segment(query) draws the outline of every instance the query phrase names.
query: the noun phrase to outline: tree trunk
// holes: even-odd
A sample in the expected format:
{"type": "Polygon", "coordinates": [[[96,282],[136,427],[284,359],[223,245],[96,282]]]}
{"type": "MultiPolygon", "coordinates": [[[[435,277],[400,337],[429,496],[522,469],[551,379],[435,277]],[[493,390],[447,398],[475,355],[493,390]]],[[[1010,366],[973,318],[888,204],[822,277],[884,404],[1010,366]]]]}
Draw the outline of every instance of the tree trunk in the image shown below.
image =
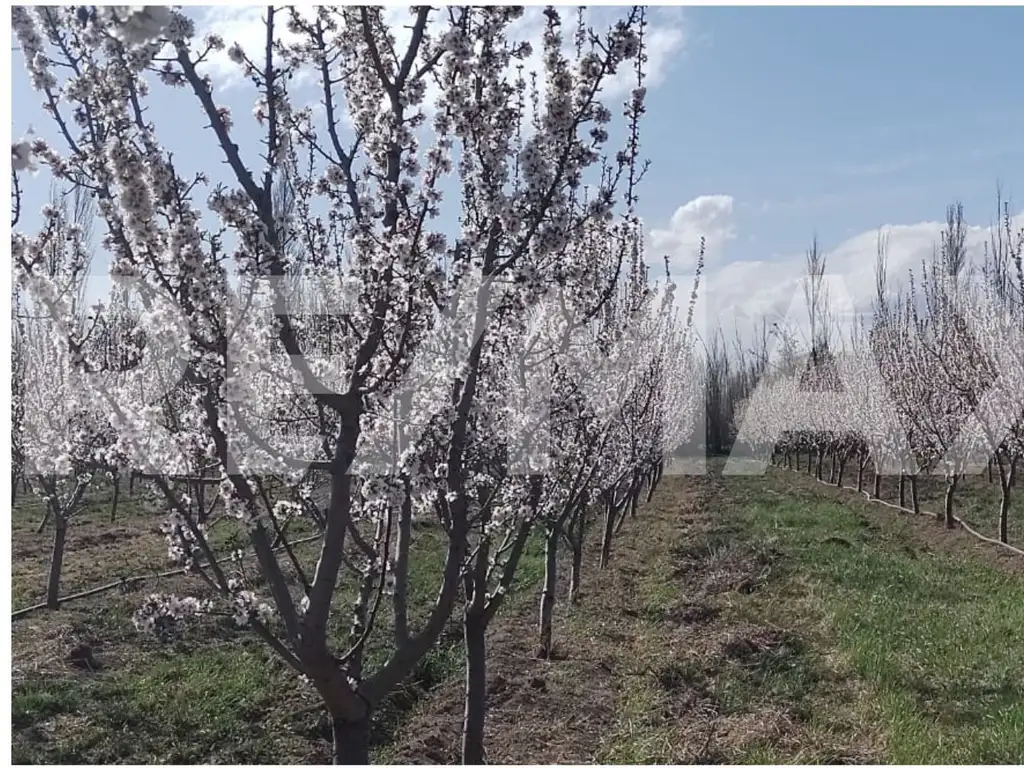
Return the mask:
{"type": "Polygon", "coordinates": [[[555,603],[555,592],[557,580],[557,549],[559,533],[558,525],[552,525],[547,532],[545,544],[545,577],[540,606],[540,647],[538,656],[543,659],[549,659],[552,651],[552,632],[553,614],[555,603]]]}
{"type": "Polygon", "coordinates": [[[616,513],[616,521],[613,534],[613,538],[618,535],[622,528],[627,517],[627,508],[630,504],[631,498],[627,490],[627,494],[618,506],[618,510],[616,513]]]}
{"type": "Polygon", "coordinates": [[[952,529],[956,526],[953,513],[953,503],[954,495],[959,479],[958,475],[954,475],[947,479],[947,485],[944,502],[944,521],[947,529],[952,529]]]}
{"type": "Polygon", "coordinates": [[[839,462],[838,467],[838,475],[836,481],[836,485],[839,489],[843,487],[843,482],[846,463],[846,458],[842,458],[839,462]]]}
{"type": "Polygon", "coordinates": [[[332,758],[335,765],[369,765],[370,715],[368,711],[364,719],[357,721],[347,721],[336,717],[332,718],[332,758]]]}
{"type": "Polygon", "coordinates": [[[600,555],[599,566],[602,569],[606,568],[610,559],[611,544],[615,526],[617,515],[613,498],[605,501],[605,524],[602,539],[600,555]]]}
{"type": "Polygon", "coordinates": [[[574,605],[578,603],[582,574],[584,528],[585,524],[585,509],[577,513],[575,525],[571,527],[572,557],[569,596],[569,602],[574,605]]]}
{"type": "Polygon", "coordinates": [[[800,453],[798,449],[795,453],[796,457],[796,462],[795,460],[796,468],[795,466],[796,471],[800,471],[801,470],[801,466],[800,453]]]}
{"type": "Polygon", "coordinates": [[[403,477],[403,499],[399,515],[394,568],[395,583],[392,601],[394,626],[397,645],[403,645],[409,639],[408,618],[408,598],[409,554],[412,532],[412,497],[411,482],[408,477],[403,477]]]}
{"type": "Polygon", "coordinates": [[[647,489],[645,499],[645,503],[650,503],[655,491],[655,486],[653,476],[653,470],[647,477],[647,489]]]}
{"type": "Polygon", "coordinates": [[[1008,526],[1009,512],[1011,505],[1011,490],[1013,482],[1015,478],[1015,470],[1016,466],[1015,462],[1011,463],[1008,474],[1000,461],[999,468],[1001,492],[999,527],[999,540],[1005,544],[1009,543],[1008,532],[1008,526]]]}
{"type": "Polygon", "coordinates": [[[876,500],[881,498],[881,475],[876,468],[874,475],[873,490],[873,496],[876,500]]]}
{"type": "Polygon", "coordinates": [[[834,452],[831,455],[831,463],[829,483],[834,483],[835,481],[837,469],[837,458],[834,452]]]}
{"type": "Polygon", "coordinates": [[[583,555],[582,541],[574,542],[571,570],[571,575],[569,597],[570,604],[574,605],[578,603],[580,594],[580,588],[582,576],[582,567],[583,555]]]}
{"type": "Polygon", "coordinates": [[[486,651],[485,638],[486,626],[481,616],[467,615],[464,622],[464,637],[466,653],[466,679],[462,750],[462,760],[464,765],[481,765],[485,763],[484,744],[484,730],[486,711],[486,651]]]}
{"type": "Polygon", "coordinates": [[[862,457],[858,457],[857,493],[863,492],[863,477],[865,466],[865,461],[862,457]]]}
{"type": "Polygon", "coordinates": [[[200,480],[196,483],[195,494],[197,501],[199,519],[202,524],[206,525],[208,511],[205,502],[206,484],[203,480],[205,476],[205,472],[200,472],[200,480]]]}
{"type": "Polygon", "coordinates": [[[41,535],[52,516],[52,510],[51,505],[47,504],[43,519],[42,520],[37,528],[36,533],[41,535]]]}
{"type": "Polygon", "coordinates": [[[913,513],[916,514],[920,514],[920,512],[917,479],[917,474],[910,475],[910,484],[912,505],[913,513]]]}
{"type": "Polygon", "coordinates": [[[112,504],[111,506],[110,521],[111,523],[115,522],[119,499],[120,485],[120,478],[119,473],[115,471],[113,474],[113,483],[114,483],[112,504]]]}
{"type": "Polygon", "coordinates": [[[906,476],[902,471],[899,477],[899,507],[905,507],[906,497],[906,476]]]}
{"type": "Polygon", "coordinates": [[[55,529],[47,589],[47,608],[54,610],[59,608],[60,581],[68,527],[68,520],[62,515],[54,515],[55,529]]]}

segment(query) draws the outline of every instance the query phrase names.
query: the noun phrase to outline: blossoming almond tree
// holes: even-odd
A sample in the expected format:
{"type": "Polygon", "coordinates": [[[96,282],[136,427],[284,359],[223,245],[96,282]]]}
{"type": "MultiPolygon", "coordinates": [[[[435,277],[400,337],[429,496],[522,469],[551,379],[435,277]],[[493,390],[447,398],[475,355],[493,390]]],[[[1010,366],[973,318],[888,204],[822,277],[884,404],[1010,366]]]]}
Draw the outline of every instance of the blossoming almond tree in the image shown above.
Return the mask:
{"type": "Polygon", "coordinates": [[[19,351],[24,360],[21,370],[24,377],[24,415],[21,425],[25,475],[33,488],[46,502],[46,517],[53,523],[54,535],[46,592],[47,607],[58,609],[60,582],[67,534],[71,518],[82,509],[85,494],[101,461],[98,455],[103,448],[103,426],[89,407],[73,394],[80,386],[76,380],[76,371],[66,352],[39,323],[27,323],[19,343],[19,351]]]}
{"type": "Polygon", "coordinates": [[[1009,522],[1012,490],[1024,446],[1021,439],[1024,432],[1024,267],[1021,262],[1024,249],[1024,231],[1014,233],[1007,206],[1000,221],[995,226],[982,270],[983,279],[975,296],[963,309],[981,358],[992,367],[993,383],[980,396],[974,418],[967,429],[976,434],[961,438],[961,444],[977,441],[987,459],[996,464],[1001,494],[997,537],[1004,544],[1009,542],[1009,522]]]}
{"type": "Polygon", "coordinates": [[[60,321],[86,344],[93,344],[99,307],[85,308],[85,286],[90,257],[88,243],[91,212],[88,197],[73,192],[70,197],[51,186],[51,202],[43,208],[43,228],[33,247],[21,255],[41,277],[37,280],[22,272],[15,284],[13,358],[16,460],[23,480],[46,501],[40,533],[51,520],[55,529],[46,594],[46,605],[53,610],[59,607],[60,581],[70,519],[83,508],[84,497],[95,475],[108,470],[113,456],[110,431],[92,402],[86,397],[74,363],[74,353],[51,334],[51,307],[59,304],[67,309],[60,321]]]}
{"type": "Polygon", "coordinates": [[[547,406],[546,376],[536,376],[549,367],[545,364],[561,343],[559,337],[565,335],[566,328],[551,327],[551,305],[530,328],[506,335],[504,350],[498,347],[481,381],[481,395],[493,404],[474,420],[471,441],[473,455],[475,511],[471,533],[472,546],[463,578],[465,600],[463,625],[466,654],[466,702],[463,739],[463,761],[470,765],[484,761],[483,730],[485,711],[486,630],[504,600],[546,495],[552,491],[545,475],[549,446],[544,435],[551,425],[547,406]]]}
{"type": "Polygon", "coordinates": [[[690,376],[692,304],[683,327],[673,309],[672,284],[660,299],[638,279],[636,271],[614,302],[606,304],[601,320],[588,330],[598,339],[596,346],[586,342],[562,361],[555,391],[559,417],[553,430],[555,491],[549,498],[541,519],[545,534],[545,575],[539,615],[540,657],[549,658],[553,648],[552,621],[558,577],[557,552],[560,540],[566,535],[573,550],[570,597],[578,596],[582,558],[582,542],[591,501],[599,501],[604,512],[602,559],[606,564],[619,517],[639,493],[638,477],[655,485],[665,456],[689,435],[695,403],[695,380],[690,376]],[[678,413],[661,409],[668,403],[679,405],[678,413]]]}
{"type": "Polygon", "coordinates": [[[968,262],[965,244],[966,232],[962,207],[950,206],[940,248],[929,265],[922,270],[924,312],[917,312],[914,306],[916,354],[908,355],[908,375],[919,377],[928,383],[927,392],[917,416],[917,421],[946,479],[943,516],[939,519],[949,528],[955,527],[954,498],[959,482],[984,439],[982,434],[965,430],[973,423],[982,392],[990,385],[993,375],[990,361],[984,358],[975,335],[968,326],[965,311],[973,302],[973,268],[968,262]],[[970,446],[958,440],[962,432],[972,438],[970,446]]]}
{"type": "MultiPolygon", "coordinates": [[[[628,154],[607,161],[581,215],[576,205],[587,169],[598,162],[612,114],[598,99],[602,81],[638,52],[636,8],[604,34],[592,34],[573,62],[562,53],[559,13],[548,9],[543,44],[544,97],[532,125],[524,122],[524,103],[507,73],[531,48],[509,33],[519,8],[412,9],[407,45],[399,47],[379,8],[320,8],[310,13],[266,9],[266,46],[253,52],[232,44],[227,51],[257,91],[254,117],[264,129],[261,171],[252,166],[258,148],[240,147],[232,138],[233,121],[201,67],[211,52],[226,47],[219,37],[198,40],[189,17],[164,7],[14,9],[13,22],[31,78],[64,143],[62,151],[36,139],[31,153],[57,177],[88,189],[97,197],[113,277],[133,281],[143,303],[148,343],[174,347],[181,377],[144,365],[115,377],[98,375],[73,328],[58,323],[57,333],[96,399],[110,408],[119,448],[149,472],[172,514],[167,527],[173,554],[235,608],[238,623],[248,624],[320,694],[332,718],[335,762],[367,762],[371,710],[432,648],[452,611],[469,548],[473,509],[471,425],[490,407],[482,382],[510,305],[527,303],[550,281],[587,286],[589,264],[568,263],[566,247],[584,221],[607,219],[628,154]],[[283,386],[266,388],[266,404],[245,405],[256,361],[265,367],[272,340],[261,329],[237,331],[250,278],[269,284],[273,337],[286,355],[299,395],[324,415],[319,458],[308,468],[328,477],[320,553],[312,575],[274,548],[279,507],[260,487],[270,469],[298,487],[291,458],[251,427],[286,399],[283,386]],[[455,296],[469,307],[468,340],[441,375],[450,398],[441,411],[421,420],[433,431],[402,455],[402,482],[375,482],[360,458],[377,426],[393,416],[387,407],[440,313],[451,310],[455,296]],[[390,579],[388,565],[395,513],[407,505],[411,494],[434,511],[446,531],[445,563],[437,576],[437,600],[420,627],[408,630],[377,669],[368,669],[365,649],[390,579]],[[305,323],[295,320],[283,280],[296,274],[295,242],[345,279],[352,296],[330,366],[318,363],[304,344],[305,323]],[[220,469],[220,503],[244,525],[269,596],[262,596],[221,569],[199,522],[195,499],[176,490],[171,477],[203,475],[211,461],[220,469]],[[165,149],[144,105],[155,87],[183,88],[191,95],[231,173],[215,186],[165,149]],[[291,103],[287,82],[301,68],[315,76],[321,86],[322,118],[291,103]],[[451,244],[436,223],[443,202],[442,181],[455,174],[460,194],[461,229],[451,244]],[[354,595],[344,649],[336,649],[338,597],[348,573],[354,595]],[[275,207],[275,183],[284,177],[295,189],[298,215],[284,222],[275,207]],[[170,398],[174,390],[174,429],[153,404],[170,398]],[[207,212],[219,218],[222,231],[210,232],[199,197],[205,191],[207,212]],[[353,130],[345,137],[342,102],[353,130]]],[[[209,609],[203,601],[156,595],[139,610],[143,626],[209,609]]],[[[36,238],[15,234],[15,266],[37,283],[36,238]]],[[[43,288],[38,292],[59,320],[62,306],[43,288]]]]}
{"type": "Polygon", "coordinates": [[[854,331],[853,346],[836,360],[847,395],[840,408],[823,410],[801,400],[795,380],[767,380],[739,408],[740,436],[763,452],[773,447],[786,457],[814,444],[837,455],[841,476],[846,455],[857,453],[860,467],[856,489],[861,490],[863,469],[870,458],[875,468],[874,497],[880,496],[880,475],[900,471],[899,504],[906,506],[906,480],[910,480],[911,508],[918,512],[917,473],[942,471],[947,485],[940,522],[955,527],[954,498],[962,475],[995,464],[1000,482],[999,540],[1007,544],[1010,497],[1020,453],[1022,350],[1021,300],[1024,295],[1020,252],[1024,235],[1013,230],[1007,209],[993,232],[991,247],[979,271],[969,258],[962,207],[951,205],[936,255],[917,272],[911,271],[907,289],[892,296],[887,286],[885,238],[880,238],[876,278],[876,299],[872,327],[854,331]],[[803,428],[785,430],[799,421],[803,428]]]}
{"type": "Polygon", "coordinates": [[[917,479],[923,457],[920,441],[920,432],[915,429],[915,410],[920,398],[916,390],[924,383],[907,375],[905,370],[910,336],[910,314],[906,311],[904,296],[890,296],[888,285],[888,237],[879,235],[876,265],[876,294],[872,326],[868,332],[867,344],[884,384],[884,393],[888,395],[896,411],[895,418],[881,425],[891,440],[888,445],[889,455],[896,457],[900,464],[899,485],[899,505],[906,506],[906,486],[909,479],[911,495],[911,507],[915,513],[919,512],[917,479]]]}

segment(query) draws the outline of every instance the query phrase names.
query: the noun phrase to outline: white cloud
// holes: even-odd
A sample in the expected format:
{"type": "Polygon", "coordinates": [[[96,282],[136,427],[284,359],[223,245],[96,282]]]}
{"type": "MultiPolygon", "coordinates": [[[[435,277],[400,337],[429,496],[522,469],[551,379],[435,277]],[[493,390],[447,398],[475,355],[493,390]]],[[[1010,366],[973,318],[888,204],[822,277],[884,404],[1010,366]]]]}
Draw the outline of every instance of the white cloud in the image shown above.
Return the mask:
{"type": "Polygon", "coordinates": [[[225,50],[210,53],[205,65],[205,70],[212,78],[215,88],[227,89],[245,82],[242,69],[228,58],[226,49],[237,43],[251,56],[255,55],[265,41],[266,34],[264,20],[265,8],[256,6],[213,6],[203,9],[197,9],[196,21],[197,31],[202,37],[210,34],[222,36],[226,44],[225,50]]]}
{"type": "MultiPolygon", "coordinates": [[[[806,269],[805,252],[759,259],[724,260],[726,245],[738,236],[733,221],[734,199],[729,195],[703,195],[679,207],[664,228],[651,228],[648,235],[651,273],[659,277],[664,256],[669,255],[673,279],[680,287],[676,301],[687,302],[701,234],[707,239],[706,264],[694,313],[696,329],[705,340],[720,329],[730,344],[736,330],[748,346],[766,317],[769,325],[788,318],[791,329],[806,336],[807,324],[802,282],[806,269]]],[[[826,270],[839,332],[847,335],[861,316],[871,311],[875,295],[875,269],[879,230],[870,230],[849,237],[830,249],[825,242],[826,270]]],[[[922,263],[929,261],[945,226],[944,220],[890,225],[881,228],[888,235],[887,269],[889,291],[894,294],[907,285],[910,270],[919,276],[922,263]]],[[[968,227],[966,244],[970,261],[979,266],[991,234],[988,224],[968,227]]],[[[1024,211],[1010,222],[1015,231],[1024,227],[1024,211]]]]}
{"type": "MultiPolygon", "coordinates": [[[[656,88],[663,82],[671,67],[683,51],[688,41],[685,25],[681,17],[674,15],[668,17],[666,25],[647,30],[644,41],[648,58],[645,74],[645,86],[649,89],[656,88]]],[[[630,93],[636,84],[636,77],[634,68],[631,63],[622,67],[608,80],[603,89],[603,93],[609,97],[617,97],[630,93]]]]}
{"type": "MultiPolygon", "coordinates": [[[[788,311],[797,331],[806,332],[802,287],[802,280],[806,267],[804,253],[767,261],[738,260],[719,267],[711,262],[702,285],[696,312],[699,329],[704,337],[720,327],[730,339],[736,326],[745,340],[750,340],[765,316],[770,323],[782,320],[788,311]]],[[[830,279],[834,296],[833,304],[841,333],[849,333],[858,314],[870,312],[875,295],[875,268],[879,230],[872,230],[855,235],[826,251],[826,274],[830,279]],[[849,299],[841,306],[840,293],[849,299]]],[[[890,293],[906,285],[911,269],[919,276],[922,263],[930,260],[934,248],[938,245],[945,222],[933,221],[906,225],[892,225],[882,228],[888,235],[887,275],[890,293]]],[[[969,226],[966,243],[969,257],[975,264],[980,264],[990,233],[989,226],[969,226]]],[[[1016,230],[1024,225],[1024,211],[1015,217],[1012,225],[1016,230]]]]}
{"type": "Polygon", "coordinates": [[[676,210],[665,229],[652,228],[649,233],[649,244],[659,263],[667,254],[673,267],[679,269],[690,269],[696,264],[701,237],[705,238],[706,254],[706,263],[721,259],[726,243],[736,238],[732,220],[734,201],[730,195],[703,195],[690,201],[676,210]]]}
{"type": "Polygon", "coordinates": [[[681,16],[671,25],[660,27],[648,33],[648,65],[647,81],[648,87],[656,87],[661,84],[671,68],[672,63],[678,60],[680,56],[685,54],[685,49],[690,40],[687,34],[688,28],[681,16]]]}
{"type": "MultiPolygon", "coordinates": [[[[216,89],[224,91],[234,88],[247,82],[242,68],[230,60],[226,51],[234,44],[240,45],[250,58],[257,63],[263,59],[266,42],[266,6],[212,6],[196,10],[195,20],[199,38],[211,34],[219,35],[226,42],[223,50],[211,52],[203,66],[203,70],[210,75],[216,89]]],[[[275,14],[275,38],[289,44],[297,42],[300,38],[287,30],[287,21],[290,17],[290,10],[280,9],[275,14]]],[[[313,6],[295,6],[301,17],[308,20],[316,18],[313,6]]],[[[311,76],[312,72],[301,72],[296,77],[300,79],[311,76]]]]}

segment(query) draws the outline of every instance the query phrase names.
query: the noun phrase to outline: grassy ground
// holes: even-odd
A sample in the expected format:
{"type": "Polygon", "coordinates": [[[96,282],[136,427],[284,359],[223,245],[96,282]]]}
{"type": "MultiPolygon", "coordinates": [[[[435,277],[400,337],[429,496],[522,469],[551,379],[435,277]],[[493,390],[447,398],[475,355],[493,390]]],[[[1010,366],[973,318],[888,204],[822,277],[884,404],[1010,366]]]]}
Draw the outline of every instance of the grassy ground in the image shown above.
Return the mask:
{"type": "MultiPolygon", "coordinates": [[[[40,611],[12,624],[12,696],[13,756],[18,763],[189,763],[222,762],[234,763],[329,762],[329,726],[316,697],[258,638],[234,627],[229,617],[205,617],[189,625],[179,637],[166,642],[136,632],[130,620],[145,594],[155,591],[204,596],[204,586],[194,578],[175,576],[66,603],[58,612],[40,611]],[[80,659],[85,648],[100,668],[90,670],[80,659]]],[[[156,501],[143,494],[121,499],[116,522],[110,523],[109,493],[100,489],[73,520],[69,532],[61,594],[69,594],[134,575],[169,569],[156,501]]],[[[375,711],[373,743],[389,744],[408,711],[424,693],[461,672],[461,631],[454,621],[411,679],[375,711]]],[[[44,597],[52,531],[36,534],[43,510],[32,497],[23,497],[14,508],[12,538],[14,557],[12,600],[15,609],[40,601],[44,597]]],[[[437,596],[436,575],[444,558],[443,534],[435,524],[416,523],[411,558],[410,618],[415,628],[437,596]]],[[[542,570],[540,542],[533,541],[525,552],[510,603],[538,583],[542,570]]],[[[237,529],[228,521],[211,531],[211,542],[220,554],[242,545],[237,529]]],[[[371,641],[366,654],[369,670],[391,649],[386,641],[371,641]]],[[[347,587],[335,597],[339,617],[346,617],[355,594],[347,587]]],[[[374,637],[390,638],[390,613],[380,612],[374,637]]],[[[307,572],[312,572],[317,550],[308,545],[297,550],[307,572]]],[[[349,627],[340,620],[332,629],[343,648],[349,627]]]]}
{"type": "Polygon", "coordinates": [[[1024,754],[1024,575],[1020,562],[966,536],[937,530],[934,524],[862,501],[820,501],[815,488],[792,485],[792,478],[773,472],[764,486],[752,481],[734,483],[747,500],[740,519],[751,535],[781,541],[790,556],[783,577],[793,593],[790,600],[776,600],[772,610],[783,616],[796,609],[815,619],[852,673],[874,691],[864,716],[884,725],[887,762],[1018,763],[1024,754]],[[777,492],[765,499],[765,490],[777,492]]]}
{"type": "MultiPolygon", "coordinates": [[[[793,762],[1014,763],[1024,754],[1024,567],[972,538],[775,469],[764,477],[667,477],[652,502],[622,528],[608,570],[598,570],[593,540],[587,553],[581,604],[556,609],[556,659],[535,659],[535,624],[541,563],[536,542],[523,565],[519,586],[489,635],[487,754],[490,762],[755,763],[793,762]]],[[[13,629],[13,745],[15,762],[323,762],[328,759],[327,724],[312,695],[255,640],[220,620],[203,620],[171,644],[137,636],[129,622],[142,594],[115,591],[16,622],[13,629]],[[73,650],[83,644],[91,646],[104,668],[91,672],[75,667],[73,650]]],[[[457,759],[461,700],[461,651],[455,626],[415,676],[377,715],[375,761],[453,762],[457,759]]],[[[110,572],[152,559],[144,548],[164,546],[144,505],[126,511],[117,525],[134,534],[102,541],[108,510],[103,504],[72,526],[68,573],[76,590],[110,578],[110,572]]],[[[34,516],[15,511],[15,608],[40,596],[47,552],[32,553],[34,516]]],[[[440,537],[421,528],[414,569],[425,575],[441,555],[440,537]]],[[[421,608],[431,602],[435,586],[422,576],[414,600],[421,608]]],[[[194,583],[167,579],[158,588],[194,593],[194,583]]]]}
{"type": "MultiPolygon", "coordinates": [[[[1001,497],[998,472],[993,470],[992,479],[985,473],[967,475],[960,478],[954,497],[954,513],[981,534],[991,537],[998,537],[999,510],[1001,497]]],[[[945,478],[940,474],[919,474],[918,479],[918,495],[920,508],[925,511],[942,514],[944,508],[945,478]]],[[[1018,481],[1011,488],[1011,504],[1008,522],[1008,537],[1011,544],[1024,548],[1024,486],[1018,481]]],[[[881,498],[896,505],[899,501],[899,476],[888,475],[881,478],[881,498]]],[[[844,475],[844,487],[856,489],[857,469],[852,460],[847,466],[844,475]]],[[[869,460],[863,475],[863,490],[871,493],[873,485],[873,467],[869,460]]],[[[831,464],[827,459],[823,471],[823,480],[830,480],[831,464]]],[[[910,486],[907,482],[905,489],[905,505],[912,506],[910,486]]],[[[802,471],[806,472],[806,454],[802,458],[802,471]]]]}
{"type": "MultiPolygon", "coordinates": [[[[876,755],[870,733],[849,712],[863,694],[854,679],[836,674],[805,633],[794,627],[781,628],[752,608],[755,593],[768,588],[773,565],[782,553],[742,535],[731,511],[722,507],[722,483],[711,478],[668,477],[653,501],[626,527],[615,545],[612,567],[600,572],[590,558],[581,605],[562,610],[556,630],[560,642],[556,661],[533,659],[530,642],[534,616],[529,607],[506,617],[501,631],[493,633],[487,742],[490,762],[714,763],[740,762],[868,760],[876,755]]],[[[459,687],[454,684],[443,686],[423,702],[400,736],[397,751],[388,754],[399,762],[454,762],[458,753],[459,687]]]]}
{"type": "MultiPolygon", "coordinates": [[[[817,484],[776,471],[764,477],[671,478],[617,541],[612,568],[599,573],[591,561],[584,601],[559,615],[560,658],[548,663],[531,657],[532,605],[510,616],[490,640],[497,659],[490,671],[488,742],[491,762],[720,763],[1016,763],[1024,753],[1024,692],[1019,672],[1024,666],[1024,571],[1018,563],[967,537],[838,492],[832,501],[817,484]]],[[[459,685],[452,681],[422,701],[388,757],[409,762],[455,762],[458,754],[459,685]]]]}

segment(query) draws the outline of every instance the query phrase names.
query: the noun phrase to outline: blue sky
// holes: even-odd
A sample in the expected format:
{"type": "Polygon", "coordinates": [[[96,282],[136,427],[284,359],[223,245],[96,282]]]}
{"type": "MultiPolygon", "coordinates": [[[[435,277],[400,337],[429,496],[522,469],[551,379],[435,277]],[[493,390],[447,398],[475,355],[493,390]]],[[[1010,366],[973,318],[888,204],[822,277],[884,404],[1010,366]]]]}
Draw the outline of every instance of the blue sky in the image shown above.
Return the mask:
{"type": "MultiPolygon", "coordinates": [[[[659,264],[665,252],[682,272],[691,265],[697,239],[704,233],[710,244],[704,311],[708,324],[742,325],[763,312],[776,313],[787,303],[813,233],[833,255],[834,268],[848,274],[855,295],[870,287],[876,228],[890,225],[891,265],[902,271],[929,254],[947,203],[963,200],[970,223],[985,226],[994,218],[996,180],[1014,200],[1024,201],[1024,104],[1019,95],[1020,40],[1024,39],[1024,8],[699,8],[653,10],[650,88],[642,151],[653,163],[642,188],[640,210],[651,233],[650,262],[659,264]]],[[[221,161],[193,97],[155,85],[154,114],[169,147],[192,168],[215,172],[221,161]]],[[[30,124],[48,138],[54,135],[28,85],[19,52],[13,52],[13,135],[20,136],[30,124]]],[[[231,42],[259,32],[259,8],[194,9],[201,27],[217,29],[231,42]]],[[[251,90],[238,86],[221,89],[217,100],[234,108],[238,142],[257,166],[251,90]]],[[[46,182],[36,178],[27,198],[28,210],[37,210],[46,196],[46,182]]],[[[977,247],[986,236],[980,228],[972,238],[977,247]]]]}
{"type": "Polygon", "coordinates": [[[747,252],[760,258],[803,248],[816,228],[827,246],[856,233],[887,223],[911,223],[941,216],[945,205],[960,196],[969,215],[988,217],[997,178],[1024,196],[1024,101],[1019,100],[1020,40],[1024,39],[1024,8],[818,8],[697,8],[687,10],[689,45],[663,87],[653,94],[645,141],[657,160],[648,195],[652,219],[667,216],[671,202],[713,192],[733,195],[737,240],[735,258],[747,252]]]}

